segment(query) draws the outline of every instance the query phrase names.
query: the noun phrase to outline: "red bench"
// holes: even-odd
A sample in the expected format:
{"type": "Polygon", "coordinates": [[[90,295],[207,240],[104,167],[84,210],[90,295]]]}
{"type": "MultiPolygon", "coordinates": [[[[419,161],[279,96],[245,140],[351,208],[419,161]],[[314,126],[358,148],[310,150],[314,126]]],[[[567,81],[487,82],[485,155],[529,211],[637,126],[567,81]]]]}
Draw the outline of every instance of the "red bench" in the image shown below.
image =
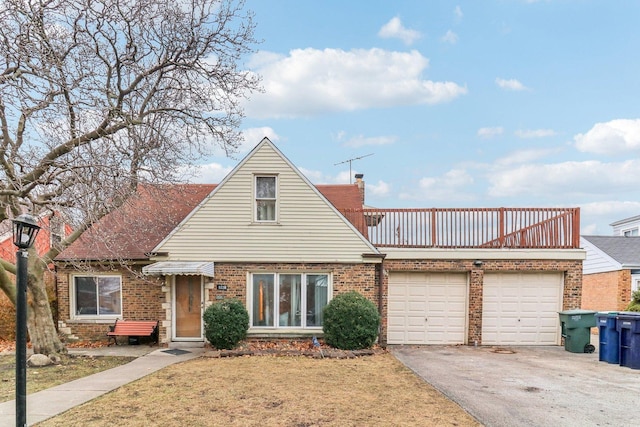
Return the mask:
{"type": "Polygon", "coordinates": [[[128,336],[131,343],[131,337],[151,337],[151,344],[158,343],[159,327],[159,321],[145,321],[123,320],[116,320],[116,322],[113,326],[109,326],[109,331],[107,334],[109,341],[113,338],[113,344],[117,345],[116,337],[120,336],[128,336]]]}

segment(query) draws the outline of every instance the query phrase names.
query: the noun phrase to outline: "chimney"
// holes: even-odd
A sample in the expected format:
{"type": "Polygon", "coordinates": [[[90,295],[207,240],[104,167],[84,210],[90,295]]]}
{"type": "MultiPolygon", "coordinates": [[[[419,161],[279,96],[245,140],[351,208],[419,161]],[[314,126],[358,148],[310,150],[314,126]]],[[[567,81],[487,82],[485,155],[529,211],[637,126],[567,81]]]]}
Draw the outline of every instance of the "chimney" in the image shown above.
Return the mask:
{"type": "Polygon", "coordinates": [[[355,174],[356,184],[358,187],[361,197],[361,202],[364,207],[365,204],[365,183],[363,180],[364,175],[362,174],[355,174]]]}

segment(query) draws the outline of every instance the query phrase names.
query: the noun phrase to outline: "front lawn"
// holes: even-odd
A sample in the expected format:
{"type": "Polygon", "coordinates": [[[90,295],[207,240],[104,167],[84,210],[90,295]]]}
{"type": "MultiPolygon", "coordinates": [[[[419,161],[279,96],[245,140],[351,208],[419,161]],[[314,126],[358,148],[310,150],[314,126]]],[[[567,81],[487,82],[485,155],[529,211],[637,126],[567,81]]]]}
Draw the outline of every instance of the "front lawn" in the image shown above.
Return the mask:
{"type": "Polygon", "coordinates": [[[227,358],[202,358],[171,366],[37,425],[42,426],[112,426],[116,425],[139,426],[248,426],[252,425],[273,426],[478,426],[478,422],[458,406],[419,378],[388,353],[354,359],[318,359],[303,357],[258,356],[227,358]]]}

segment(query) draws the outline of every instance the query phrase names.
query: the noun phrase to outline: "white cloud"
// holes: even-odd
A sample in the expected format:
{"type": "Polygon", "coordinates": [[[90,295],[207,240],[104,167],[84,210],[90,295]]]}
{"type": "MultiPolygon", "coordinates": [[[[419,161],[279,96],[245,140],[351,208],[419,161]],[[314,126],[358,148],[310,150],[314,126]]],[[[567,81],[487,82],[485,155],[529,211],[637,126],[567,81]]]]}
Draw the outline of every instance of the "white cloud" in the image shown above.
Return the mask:
{"type": "Polygon", "coordinates": [[[519,138],[527,139],[534,138],[542,138],[546,137],[555,136],[556,132],[551,129],[537,129],[535,130],[517,130],[513,133],[519,138]]]}
{"type": "Polygon", "coordinates": [[[583,152],[589,152],[599,154],[608,154],[613,155],[628,152],[635,152],[640,151],[640,119],[618,119],[607,122],[595,124],[586,134],[579,134],[574,137],[575,144],[577,149],[583,152]]]}
{"type": "Polygon", "coordinates": [[[399,17],[393,17],[389,22],[382,26],[378,33],[379,36],[383,38],[397,38],[403,41],[407,45],[411,45],[415,41],[421,37],[421,35],[418,31],[405,28],[402,23],[399,17]]]}
{"type": "Polygon", "coordinates": [[[306,169],[302,167],[298,167],[298,168],[303,175],[309,179],[312,183],[317,184],[328,183],[326,182],[323,174],[321,171],[313,170],[306,169]]]}
{"type": "Polygon", "coordinates": [[[381,180],[374,184],[366,183],[365,190],[367,195],[371,194],[371,195],[379,197],[383,197],[388,196],[391,192],[391,185],[381,180]]]}
{"type": "Polygon", "coordinates": [[[353,171],[352,176],[350,176],[348,164],[346,170],[343,170],[332,176],[331,175],[327,175],[320,171],[315,170],[311,170],[301,167],[299,169],[314,185],[323,184],[348,184],[353,182],[353,177],[357,172],[353,171]]]}
{"type": "Polygon", "coordinates": [[[463,14],[461,7],[458,5],[457,5],[454,10],[454,14],[456,21],[456,22],[460,22],[462,20],[463,14]]]}
{"type": "Polygon", "coordinates": [[[286,56],[281,54],[268,51],[259,51],[250,57],[247,65],[251,69],[258,69],[273,63],[283,60],[286,56]]]}
{"type": "Polygon", "coordinates": [[[532,162],[548,156],[552,154],[556,153],[560,150],[556,148],[552,148],[550,149],[528,149],[516,151],[496,160],[495,164],[501,166],[507,166],[516,164],[520,164],[532,162]]]}
{"type": "Polygon", "coordinates": [[[193,183],[218,183],[224,179],[233,168],[232,166],[226,167],[218,163],[212,163],[208,164],[200,165],[190,169],[187,173],[193,183]]]}
{"type": "Polygon", "coordinates": [[[270,127],[259,127],[257,128],[248,128],[242,131],[245,141],[242,148],[242,152],[247,152],[251,150],[254,146],[261,142],[264,137],[266,137],[273,142],[276,142],[280,139],[276,132],[270,127]]]}
{"type": "Polygon", "coordinates": [[[441,37],[441,41],[446,43],[455,44],[457,43],[458,39],[458,35],[449,29],[445,34],[445,35],[441,37]]]}
{"type": "Polygon", "coordinates": [[[630,201],[608,200],[604,201],[594,202],[583,204],[581,206],[583,213],[590,215],[606,216],[606,217],[610,218],[609,223],[612,223],[616,221],[640,214],[640,201],[630,201]]]}
{"type": "Polygon", "coordinates": [[[365,146],[376,146],[392,144],[396,142],[397,138],[396,136],[384,136],[370,137],[366,137],[362,135],[358,135],[347,140],[343,145],[347,147],[357,148],[365,146]]]}
{"type": "Polygon", "coordinates": [[[636,190],[640,179],[640,160],[632,160],[616,163],[606,163],[592,160],[580,162],[573,161],[551,164],[536,164],[522,165],[516,168],[500,170],[492,170],[488,176],[490,182],[489,195],[496,197],[512,197],[519,196],[553,198],[567,200],[568,198],[589,197],[591,200],[617,192],[624,195],[636,190]]]}
{"type": "Polygon", "coordinates": [[[351,111],[363,109],[425,104],[436,104],[446,102],[466,93],[468,89],[452,82],[437,82],[423,79],[422,74],[429,65],[429,60],[416,51],[396,52],[377,49],[344,51],[340,49],[328,49],[320,50],[309,48],[292,50],[288,56],[265,64],[257,72],[263,76],[264,93],[255,93],[245,106],[248,117],[264,118],[308,116],[332,112],[351,111]]]}
{"type": "Polygon", "coordinates": [[[612,235],[613,228],[609,226],[612,222],[640,214],[640,202],[633,201],[607,200],[603,201],[585,203],[580,205],[581,213],[581,234],[586,235],[612,235]]]}
{"type": "Polygon", "coordinates": [[[581,225],[580,234],[583,235],[591,235],[602,234],[598,232],[598,225],[595,223],[588,224],[584,224],[584,221],[581,221],[581,225]]]}
{"type": "Polygon", "coordinates": [[[219,158],[224,157],[228,157],[233,159],[237,159],[250,151],[265,137],[269,138],[273,143],[281,139],[271,127],[260,127],[258,128],[248,128],[241,131],[244,140],[232,151],[227,152],[221,145],[220,143],[210,138],[210,146],[208,150],[208,155],[219,158]]]}
{"type": "Polygon", "coordinates": [[[490,139],[503,134],[505,132],[504,131],[503,127],[483,127],[485,128],[481,128],[477,131],[477,135],[481,138],[486,139],[490,139]]]}
{"type": "Polygon", "coordinates": [[[419,182],[419,189],[415,194],[403,193],[399,195],[400,199],[431,200],[444,200],[448,201],[457,200],[470,200],[473,198],[466,189],[474,184],[474,179],[465,170],[459,169],[451,169],[442,176],[434,177],[424,177],[419,182]]]}
{"type": "Polygon", "coordinates": [[[508,79],[496,78],[495,83],[501,88],[506,90],[517,91],[521,91],[529,89],[519,81],[515,79],[508,79]]]}

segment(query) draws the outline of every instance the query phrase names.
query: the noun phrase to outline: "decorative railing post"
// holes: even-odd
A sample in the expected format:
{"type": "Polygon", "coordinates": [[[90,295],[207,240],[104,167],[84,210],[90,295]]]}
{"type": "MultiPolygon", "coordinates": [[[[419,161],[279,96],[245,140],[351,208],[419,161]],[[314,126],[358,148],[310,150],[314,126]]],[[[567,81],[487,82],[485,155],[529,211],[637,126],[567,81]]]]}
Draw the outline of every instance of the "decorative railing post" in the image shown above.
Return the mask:
{"type": "Polygon", "coordinates": [[[437,245],[437,228],[436,223],[437,219],[436,210],[434,209],[430,209],[431,219],[431,239],[430,246],[432,247],[436,247],[437,245]]]}
{"type": "Polygon", "coordinates": [[[504,247],[505,243],[505,229],[506,225],[504,219],[504,217],[505,211],[503,207],[499,208],[499,213],[498,224],[499,234],[498,239],[500,247],[504,247]]]}

